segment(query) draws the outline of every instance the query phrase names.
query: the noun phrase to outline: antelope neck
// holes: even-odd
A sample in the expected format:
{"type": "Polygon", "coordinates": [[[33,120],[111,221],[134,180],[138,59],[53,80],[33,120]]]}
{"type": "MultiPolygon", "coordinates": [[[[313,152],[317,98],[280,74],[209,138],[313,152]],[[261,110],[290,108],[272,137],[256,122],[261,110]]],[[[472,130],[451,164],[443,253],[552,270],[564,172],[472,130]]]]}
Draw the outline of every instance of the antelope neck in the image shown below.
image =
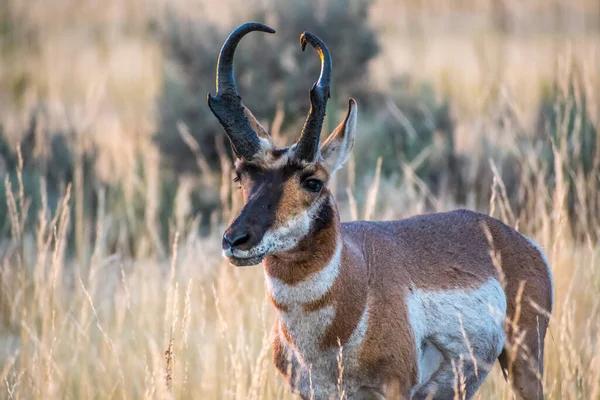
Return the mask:
{"type": "Polygon", "coordinates": [[[328,293],[338,276],[342,265],[342,255],[344,246],[342,241],[339,216],[333,199],[329,197],[321,206],[317,213],[309,234],[305,237],[292,249],[284,253],[268,256],[264,261],[265,275],[269,293],[276,305],[287,306],[303,304],[319,300],[328,293]]]}
{"type": "Polygon", "coordinates": [[[352,246],[344,242],[340,222],[335,203],[331,197],[323,205],[314,221],[310,234],[301,241],[293,251],[282,256],[275,255],[266,258],[264,262],[267,289],[272,302],[282,317],[284,335],[289,337],[288,341],[297,342],[293,338],[300,337],[303,332],[295,332],[308,320],[319,325],[315,340],[322,349],[336,347],[339,340],[342,345],[348,342],[362,320],[366,330],[368,279],[361,257],[352,246]]]}

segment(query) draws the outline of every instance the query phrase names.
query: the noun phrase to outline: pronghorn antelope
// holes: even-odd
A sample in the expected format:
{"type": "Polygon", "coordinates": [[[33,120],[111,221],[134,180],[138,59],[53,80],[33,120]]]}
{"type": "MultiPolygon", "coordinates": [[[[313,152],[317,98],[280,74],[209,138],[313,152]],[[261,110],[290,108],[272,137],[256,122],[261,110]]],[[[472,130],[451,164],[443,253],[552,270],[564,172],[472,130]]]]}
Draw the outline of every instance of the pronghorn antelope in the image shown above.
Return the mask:
{"type": "Polygon", "coordinates": [[[311,106],[299,140],[288,148],[277,148],[251,112],[243,105],[234,81],[233,56],[241,37],[252,31],[274,33],[274,29],[258,23],[247,23],[234,30],[222,46],[217,65],[217,94],[208,96],[208,105],[225,130],[236,157],[236,174],[245,204],[222,238],[223,255],[236,267],[263,263],[267,290],[277,313],[273,339],[274,364],[301,398],[327,399],[340,396],[340,388],[349,399],[416,398],[471,398],[497,359],[518,395],[525,399],[542,399],[542,375],[544,340],[553,300],[551,273],[542,250],[520,233],[489,216],[465,210],[419,216],[399,221],[341,223],[333,195],[327,185],[335,171],[348,159],[354,143],[358,104],[350,98],[347,115],[319,149],[319,140],[329,96],[332,62],[328,48],[319,38],[305,31],[300,38],[303,51],[308,43],[318,51],[321,61],[321,75],[310,91],[311,106]],[[340,348],[343,370],[340,383],[338,363],[340,348]]]}

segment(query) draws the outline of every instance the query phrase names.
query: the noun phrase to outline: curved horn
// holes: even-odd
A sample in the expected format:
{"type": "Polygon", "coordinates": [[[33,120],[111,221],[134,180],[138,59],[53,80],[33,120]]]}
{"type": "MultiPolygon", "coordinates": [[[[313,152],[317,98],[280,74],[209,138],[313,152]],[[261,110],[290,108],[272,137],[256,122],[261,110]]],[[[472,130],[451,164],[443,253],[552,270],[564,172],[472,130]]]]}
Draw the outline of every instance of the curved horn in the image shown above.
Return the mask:
{"type": "Polygon", "coordinates": [[[321,72],[318,80],[313,86],[310,91],[310,96],[311,106],[303,128],[301,136],[298,141],[296,153],[299,158],[309,162],[313,162],[317,156],[320,136],[321,131],[326,111],[326,105],[330,95],[330,86],[332,71],[332,63],[331,56],[324,42],[316,36],[308,32],[304,32],[300,37],[301,46],[304,51],[308,42],[318,51],[321,61],[321,72]]]}
{"type": "Polygon", "coordinates": [[[260,142],[256,132],[252,128],[250,123],[244,112],[244,106],[237,91],[233,69],[233,59],[236,48],[240,40],[248,33],[254,31],[260,31],[270,33],[275,33],[274,29],[259,23],[247,23],[240,26],[231,33],[221,48],[217,64],[217,70],[216,95],[207,94],[207,99],[209,107],[221,124],[230,140],[234,151],[238,158],[251,159],[260,150],[260,142]]]}

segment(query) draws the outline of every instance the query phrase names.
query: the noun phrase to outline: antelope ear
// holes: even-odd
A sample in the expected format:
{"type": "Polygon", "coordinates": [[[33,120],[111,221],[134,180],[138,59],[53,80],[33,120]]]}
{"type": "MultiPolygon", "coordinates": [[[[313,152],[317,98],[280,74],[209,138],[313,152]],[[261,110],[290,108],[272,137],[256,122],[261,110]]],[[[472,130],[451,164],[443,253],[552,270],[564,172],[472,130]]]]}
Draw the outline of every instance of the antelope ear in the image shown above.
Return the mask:
{"type": "Polygon", "coordinates": [[[248,108],[244,106],[244,113],[250,123],[251,126],[256,133],[259,138],[267,140],[272,147],[273,142],[271,137],[266,130],[260,123],[248,108]]]}
{"type": "Polygon", "coordinates": [[[354,145],[357,119],[357,102],[352,98],[350,98],[348,111],[344,120],[331,134],[324,143],[321,148],[320,152],[322,160],[328,169],[331,175],[344,164],[349,158],[354,145]]]}

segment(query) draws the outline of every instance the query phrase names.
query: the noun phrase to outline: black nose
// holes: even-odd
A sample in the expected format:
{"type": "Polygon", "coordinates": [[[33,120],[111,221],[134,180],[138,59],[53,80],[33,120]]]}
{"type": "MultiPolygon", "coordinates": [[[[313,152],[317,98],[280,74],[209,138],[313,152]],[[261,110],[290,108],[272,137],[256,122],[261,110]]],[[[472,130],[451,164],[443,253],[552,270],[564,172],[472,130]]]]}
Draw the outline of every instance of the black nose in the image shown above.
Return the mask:
{"type": "Polygon", "coordinates": [[[247,232],[226,232],[223,237],[222,245],[223,249],[231,248],[242,245],[250,240],[250,236],[247,232]]]}

